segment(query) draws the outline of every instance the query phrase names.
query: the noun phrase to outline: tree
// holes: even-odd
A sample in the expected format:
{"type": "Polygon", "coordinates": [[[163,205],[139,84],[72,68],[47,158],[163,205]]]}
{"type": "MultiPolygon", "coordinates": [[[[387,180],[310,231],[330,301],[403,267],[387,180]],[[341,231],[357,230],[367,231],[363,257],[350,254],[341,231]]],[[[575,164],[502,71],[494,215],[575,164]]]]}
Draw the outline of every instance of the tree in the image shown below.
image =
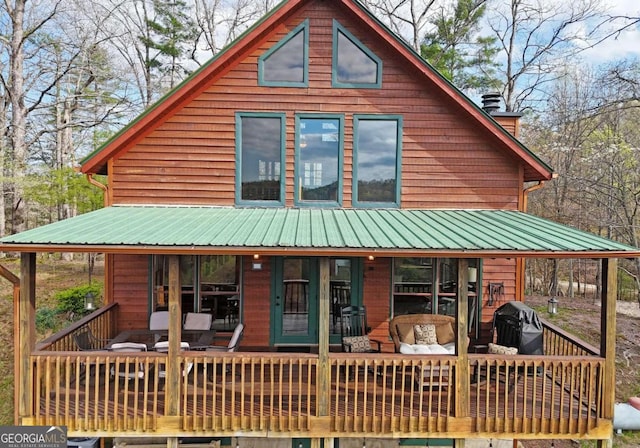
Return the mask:
{"type": "Polygon", "coordinates": [[[436,0],[363,0],[363,3],[375,14],[388,24],[392,31],[394,31],[397,35],[406,39],[416,52],[420,52],[420,48],[426,28],[430,25],[431,15],[436,4],[436,0]]]}
{"type": "Polygon", "coordinates": [[[461,90],[477,89],[494,90],[498,88],[497,80],[495,76],[497,64],[495,57],[499,49],[495,46],[496,38],[477,36],[480,22],[486,11],[486,0],[458,0],[452,11],[448,11],[443,7],[438,15],[433,18],[431,22],[435,30],[427,33],[421,46],[421,55],[433,65],[442,74],[461,90]]]}
{"type": "Polygon", "coordinates": [[[195,41],[197,34],[195,27],[195,23],[188,14],[189,9],[183,0],[152,0],[152,6],[154,12],[153,16],[147,16],[146,22],[148,32],[138,36],[145,48],[156,51],[154,55],[146,58],[147,69],[159,71],[161,75],[168,77],[168,88],[171,89],[190,72],[185,68],[184,60],[189,48],[195,47],[195,41]],[[166,58],[168,62],[162,62],[166,58]]]}
{"type": "MultiPolygon", "coordinates": [[[[12,180],[9,193],[11,198],[11,231],[15,233],[26,229],[26,204],[23,197],[24,179],[26,174],[30,146],[27,141],[27,120],[29,113],[39,107],[55,82],[42,68],[29,65],[30,73],[26,73],[25,62],[38,61],[37,55],[41,55],[43,47],[38,40],[38,33],[52,22],[57,13],[60,2],[36,5],[26,12],[26,0],[7,0],[4,4],[6,9],[2,11],[6,16],[7,27],[1,35],[8,36],[0,41],[6,51],[8,62],[8,71],[1,74],[9,101],[10,118],[8,132],[10,145],[4,159],[9,176],[12,180]],[[37,90],[33,91],[32,86],[38,86],[37,90]],[[24,16],[28,12],[28,21],[24,16]]],[[[3,189],[8,187],[4,184],[3,189]]]]}
{"type": "Polygon", "coordinates": [[[577,0],[570,2],[545,2],[538,0],[510,0],[509,2],[497,5],[488,21],[489,26],[498,41],[504,61],[499,72],[502,85],[502,93],[507,111],[522,111],[528,108],[539,109],[547,98],[546,91],[558,77],[566,60],[576,60],[578,54],[585,48],[599,41],[603,31],[599,26],[603,17],[600,9],[600,0],[577,0]]]}
{"type": "Polygon", "coordinates": [[[238,37],[249,27],[263,16],[277,4],[277,0],[264,0],[260,2],[255,0],[194,0],[196,26],[198,31],[198,47],[194,47],[191,58],[197,65],[201,65],[212,56],[216,54],[238,37]]]}

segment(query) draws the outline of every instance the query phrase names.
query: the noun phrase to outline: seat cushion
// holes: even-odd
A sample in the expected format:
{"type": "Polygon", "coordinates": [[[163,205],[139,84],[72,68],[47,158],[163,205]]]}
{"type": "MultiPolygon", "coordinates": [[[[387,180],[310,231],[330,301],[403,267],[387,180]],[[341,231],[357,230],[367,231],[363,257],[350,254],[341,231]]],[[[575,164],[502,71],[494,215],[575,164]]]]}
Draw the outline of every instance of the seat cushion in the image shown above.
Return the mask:
{"type": "Polygon", "coordinates": [[[420,324],[414,326],[415,343],[421,345],[428,345],[437,344],[438,342],[436,331],[436,326],[433,324],[420,324]]]}
{"type": "Polygon", "coordinates": [[[514,355],[518,354],[518,349],[514,347],[508,347],[501,345],[492,343],[488,343],[488,353],[491,354],[514,355]]]}
{"type": "Polygon", "coordinates": [[[371,349],[370,341],[368,336],[351,336],[343,338],[343,344],[348,345],[353,353],[362,353],[370,351],[371,349]]]}

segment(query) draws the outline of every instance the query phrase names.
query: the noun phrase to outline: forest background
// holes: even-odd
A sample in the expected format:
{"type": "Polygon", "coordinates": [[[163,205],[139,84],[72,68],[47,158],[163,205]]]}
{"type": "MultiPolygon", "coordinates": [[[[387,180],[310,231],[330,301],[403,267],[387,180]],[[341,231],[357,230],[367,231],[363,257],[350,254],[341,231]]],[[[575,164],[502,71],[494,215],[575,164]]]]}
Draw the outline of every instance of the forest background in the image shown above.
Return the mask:
{"type": "MultiPolygon", "coordinates": [[[[575,0],[568,2],[545,0],[362,0],[369,10],[472,100],[478,102],[483,93],[499,92],[504,111],[522,113],[521,140],[537,155],[553,167],[558,177],[530,195],[528,212],[635,246],[640,246],[640,60],[631,52],[624,51],[630,42],[640,43],[640,7],[620,0],[607,5],[606,0],[575,0]]],[[[96,150],[115,133],[220,52],[278,3],[273,0],[4,0],[0,8],[0,237],[97,209],[103,205],[102,192],[75,170],[82,158],[96,150]]],[[[599,269],[569,261],[562,264],[541,259],[527,264],[528,292],[572,296],[585,284],[598,284],[599,269]]],[[[638,301],[640,259],[620,260],[620,295],[638,301]]]]}

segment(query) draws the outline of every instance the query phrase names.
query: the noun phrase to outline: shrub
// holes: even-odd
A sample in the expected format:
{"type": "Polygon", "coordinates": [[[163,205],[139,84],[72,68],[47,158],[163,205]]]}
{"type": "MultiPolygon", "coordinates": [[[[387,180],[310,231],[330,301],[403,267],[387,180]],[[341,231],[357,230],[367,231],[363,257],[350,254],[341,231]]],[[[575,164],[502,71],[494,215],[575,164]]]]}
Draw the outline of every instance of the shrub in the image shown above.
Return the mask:
{"type": "Polygon", "coordinates": [[[89,293],[93,294],[97,303],[99,298],[102,296],[102,285],[95,283],[93,284],[84,285],[63,290],[55,294],[54,298],[57,304],[59,312],[80,317],[86,313],[84,306],[85,296],[89,293]]]}
{"type": "Polygon", "coordinates": [[[55,309],[46,307],[44,308],[37,309],[36,314],[36,327],[37,331],[41,334],[45,333],[49,330],[57,329],[58,323],[58,317],[59,311],[55,309]]]}

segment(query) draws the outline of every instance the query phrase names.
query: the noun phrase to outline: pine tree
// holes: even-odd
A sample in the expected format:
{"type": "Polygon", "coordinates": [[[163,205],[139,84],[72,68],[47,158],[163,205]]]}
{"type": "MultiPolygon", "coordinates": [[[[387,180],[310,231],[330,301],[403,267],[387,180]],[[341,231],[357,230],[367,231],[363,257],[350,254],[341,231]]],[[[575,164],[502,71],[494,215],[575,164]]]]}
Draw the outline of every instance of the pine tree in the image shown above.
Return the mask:
{"type": "Polygon", "coordinates": [[[477,32],[482,18],[486,10],[485,0],[458,0],[453,11],[448,13],[444,10],[431,21],[435,31],[426,34],[421,49],[421,55],[459,88],[463,90],[476,89],[488,90],[497,87],[497,79],[494,71],[498,65],[494,59],[499,50],[496,46],[496,38],[477,36],[477,32]]]}
{"type": "Polygon", "coordinates": [[[153,0],[152,4],[154,12],[153,18],[147,17],[146,22],[150,35],[138,36],[142,43],[150,49],[156,50],[155,55],[147,59],[148,70],[158,70],[168,83],[170,90],[189,73],[184,64],[187,49],[192,47],[197,37],[196,26],[195,22],[192,18],[186,2],[181,0],[153,0]]]}

